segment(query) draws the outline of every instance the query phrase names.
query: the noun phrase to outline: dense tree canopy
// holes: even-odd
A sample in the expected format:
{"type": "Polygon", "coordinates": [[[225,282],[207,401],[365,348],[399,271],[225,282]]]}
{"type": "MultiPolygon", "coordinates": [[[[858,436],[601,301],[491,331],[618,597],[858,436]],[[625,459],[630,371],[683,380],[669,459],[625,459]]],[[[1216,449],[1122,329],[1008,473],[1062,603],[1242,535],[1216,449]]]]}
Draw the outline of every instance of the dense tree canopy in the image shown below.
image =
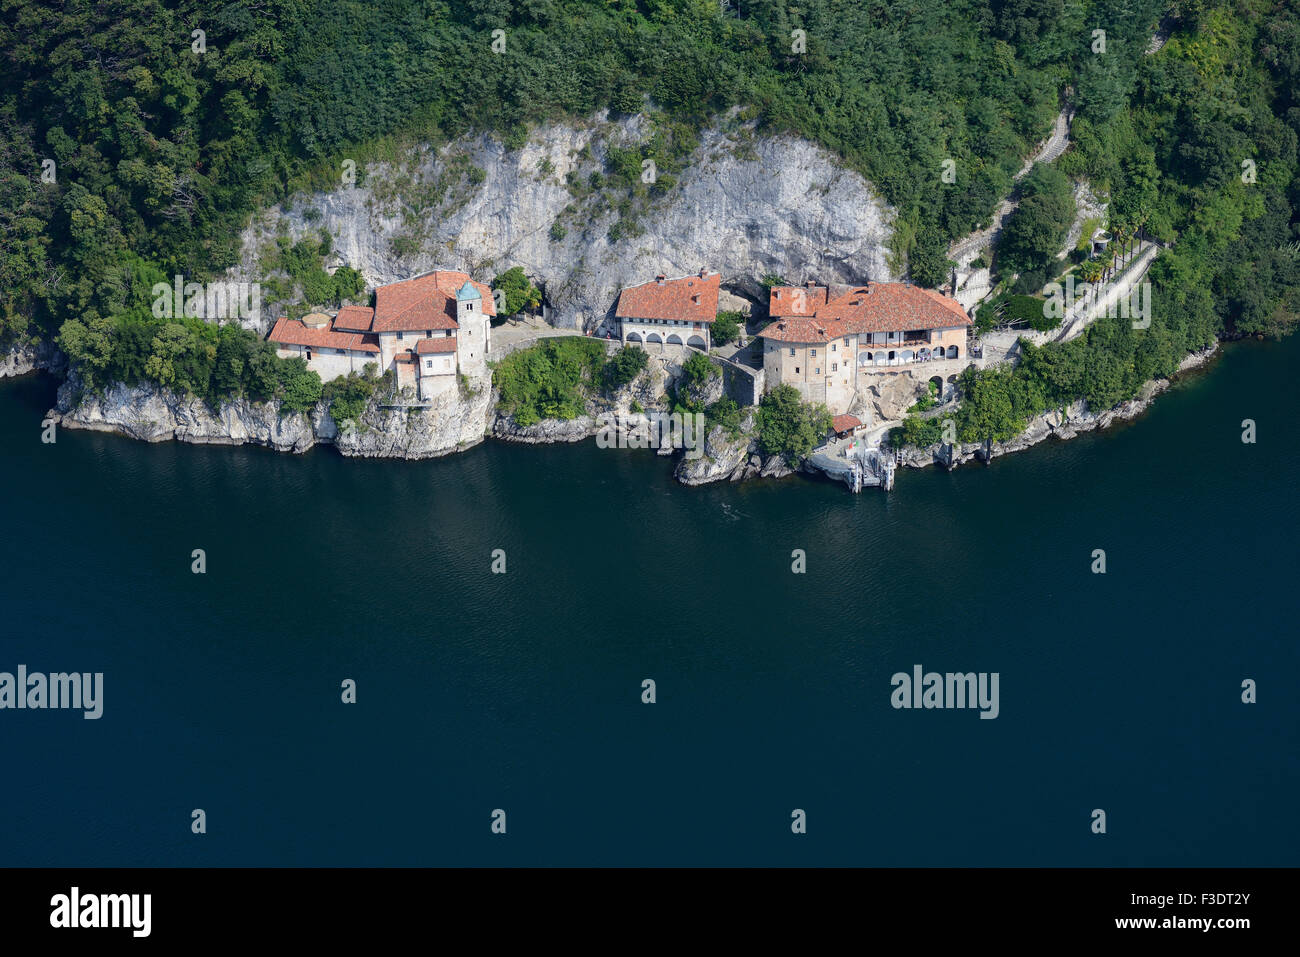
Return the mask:
{"type": "MultiPolygon", "coordinates": [[[[92,355],[121,352],[133,374],[172,376],[201,390],[203,346],[144,321],[122,296],[140,262],[166,276],[208,279],[236,260],[240,230],[250,211],[300,187],[335,187],[352,159],[363,176],[366,160],[415,141],[438,143],[473,130],[491,130],[512,146],[542,119],[656,107],[669,117],[648,145],[611,155],[604,182],[652,199],[670,192],[701,124],[732,105],[767,131],[793,131],[820,142],[874,182],[898,210],[892,247],[897,265],[928,286],[946,279],[948,241],[987,221],[1034,142],[1045,136],[1067,86],[1074,91],[1074,146],[1056,166],[1111,193],[1111,227],[1141,228],[1178,244],[1152,270],[1162,319],[1134,343],[1097,331],[1093,346],[1122,350],[1094,370],[1109,381],[1160,368],[1217,332],[1279,332],[1295,321],[1296,304],[1296,145],[1300,122],[1300,28],[1294,6],[1270,0],[1196,0],[1167,7],[1161,0],[729,0],[229,0],[68,0],[60,5],[0,0],[0,340],[63,335],[94,374],[92,355]],[[1172,11],[1172,36],[1159,54],[1143,55],[1158,18],[1172,11]],[[646,159],[667,157],[651,186],[636,174],[646,159]],[[125,344],[96,352],[95,342],[121,337],[125,344]]],[[[281,250],[288,274],[309,305],[332,305],[356,290],[356,276],[324,273],[316,250],[281,250]]],[[[1059,218],[1045,199],[1029,207],[1021,244],[1026,255],[1041,255],[1059,218]]]]}

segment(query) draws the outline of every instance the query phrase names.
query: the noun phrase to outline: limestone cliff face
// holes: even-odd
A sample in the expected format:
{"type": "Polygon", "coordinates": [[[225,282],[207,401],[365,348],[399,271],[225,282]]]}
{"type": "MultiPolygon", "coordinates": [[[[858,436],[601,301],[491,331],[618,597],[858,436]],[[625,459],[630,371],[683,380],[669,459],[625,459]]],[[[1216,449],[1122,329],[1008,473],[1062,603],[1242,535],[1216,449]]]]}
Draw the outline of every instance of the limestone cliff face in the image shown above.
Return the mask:
{"type": "Polygon", "coordinates": [[[641,117],[612,121],[603,113],[583,123],[550,124],[536,129],[522,148],[511,151],[487,136],[458,141],[440,150],[414,154],[406,164],[371,164],[358,186],[294,197],[288,206],[265,211],[244,231],[242,261],[232,277],[251,282],[263,277],[261,253],[278,234],[295,239],[325,228],[334,238],[334,263],[359,268],[370,285],[393,282],[437,268],[463,269],[485,279],[516,264],[544,286],[557,326],[593,329],[608,315],[621,288],[648,280],[660,272],[683,275],[707,266],[722,273],[724,281],[757,293],[764,274],[847,282],[893,278],[885,259],[895,213],[860,175],[839,168],[829,153],[796,137],[761,137],[731,117],[706,130],[686,169],[663,195],[654,196],[624,237],[611,241],[610,230],[620,219],[618,191],[590,192],[579,186],[603,171],[610,146],[628,147],[649,137],[648,123],[641,117]]]}
{"type": "Polygon", "coordinates": [[[278,401],[259,403],[240,398],[223,404],[218,411],[202,400],[146,383],[130,386],[116,384],[101,395],[82,393],[75,374],[59,388],[56,413],[61,426],[110,432],[149,442],[175,440],[199,444],[257,444],[281,451],[302,453],[319,443],[336,445],[347,456],[418,459],[442,455],[469,447],[484,438],[493,397],[488,378],[470,379],[468,390],[453,390],[438,398],[430,408],[402,409],[383,408],[373,401],[357,422],[336,423],[322,403],[309,413],[282,414],[278,401]]]}
{"type": "Polygon", "coordinates": [[[494,399],[490,376],[469,377],[466,384],[436,395],[429,407],[408,409],[384,407],[373,401],[356,422],[346,421],[338,425],[333,441],[341,453],[347,456],[418,459],[437,456],[465,449],[482,441],[486,433],[494,399]]]}
{"type": "Polygon", "coordinates": [[[66,368],[67,362],[66,357],[52,344],[42,342],[34,344],[14,346],[0,352],[0,378],[15,377],[39,370],[61,372],[66,368]]]}
{"type": "Polygon", "coordinates": [[[199,444],[260,444],[282,451],[304,452],[317,441],[317,429],[329,435],[335,427],[327,415],[322,415],[318,425],[306,414],[281,415],[277,403],[256,403],[241,399],[225,403],[220,410],[214,410],[201,400],[150,384],[131,386],[116,383],[101,395],[82,393],[79,379],[75,373],[58,389],[56,410],[62,426],[117,433],[139,440],[156,442],[174,439],[199,444]]]}

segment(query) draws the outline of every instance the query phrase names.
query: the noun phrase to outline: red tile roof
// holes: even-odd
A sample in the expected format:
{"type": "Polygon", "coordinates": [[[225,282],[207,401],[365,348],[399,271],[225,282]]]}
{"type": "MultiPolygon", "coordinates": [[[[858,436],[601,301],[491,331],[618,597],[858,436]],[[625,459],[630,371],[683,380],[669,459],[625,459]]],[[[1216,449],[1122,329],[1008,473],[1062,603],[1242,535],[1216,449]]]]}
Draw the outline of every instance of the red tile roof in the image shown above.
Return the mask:
{"type": "Polygon", "coordinates": [[[372,327],[373,332],[440,330],[457,328],[456,292],[466,281],[470,282],[483,296],[482,309],[487,316],[495,316],[495,304],[489,286],[473,281],[466,273],[453,271],[436,271],[426,275],[376,288],[376,302],[372,327]]]}
{"type": "Polygon", "coordinates": [[[841,414],[833,417],[832,422],[832,428],[834,432],[841,433],[861,426],[862,424],[858,418],[849,414],[841,414]]]}
{"type": "Polygon", "coordinates": [[[768,308],[774,320],[759,334],[765,338],[793,342],[826,342],[840,337],[864,333],[956,328],[970,325],[971,321],[957,302],[937,292],[907,283],[871,283],[838,291],[825,288],[774,287],[768,308]]]}
{"type": "Polygon", "coordinates": [[[341,308],[335,318],[334,329],[341,331],[351,330],[361,332],[367,332],[371,330],[374,314],[373,308],[366,306],[355,306],[349,305],[341,308]]]}
{"type": "Polygon", "coordinates": [[[769,295],[769,313],[771,317],[802,316],[810,316],[820,307],[826,304],[829,292],[828,287],[812,286],[801,287],[783,286],[771,287],[769,295]]]}
{"type": "Polygon", "coordinates": [[[346,331],[337,331],[333,319],[328,326],[317,328],[308,327],[300,320],[280,317],[268,337],[269,341],[286,345],[298,345],[319,348],[332,348],[355,352],[376,353],[380,351],[376,335],[346,331]]]}
{"type": "Polygon", "coordinates": [[[421,355],[443,353],[453,353],[457,351],[457,337],[452,337],[442,336],[438,337],[421,339],[415,347],[415,352],[421,355]]]}
{"type": "Polygon", "coordinates": [[[625,289],[621,293],[615,310],[617,318],[638,319],[669,319],[711,323],[716,320],[721,276],[717,273],[710,273],[702,276],[698,274],[674,279],[660,278],[625,289]]]}

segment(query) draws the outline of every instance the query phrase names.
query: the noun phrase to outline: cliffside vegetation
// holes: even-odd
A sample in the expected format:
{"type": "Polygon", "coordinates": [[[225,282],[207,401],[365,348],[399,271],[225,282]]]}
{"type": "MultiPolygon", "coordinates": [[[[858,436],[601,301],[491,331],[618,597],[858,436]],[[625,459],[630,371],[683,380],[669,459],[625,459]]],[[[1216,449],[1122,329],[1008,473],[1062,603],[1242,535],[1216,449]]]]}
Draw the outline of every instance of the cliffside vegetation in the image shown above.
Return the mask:
{"type": "Polygon", "coordinates": [[[216,324],[191,316],[160,318],[153,315],[153,286],[169,281],[155,266],[130,258],[113,277],[112,291],[114,311],[110,316],[91,311],[84,319],[68,319],[55,340],[78,369],[83,387],[98,392],[116,381],[134,385],[145,380],[205,399],[216,408],[225,399],[243,396],[259,402],[279,398],[284,412],[307,411],[321,396],[322,385],[318,375],[307,368],[305,359],[280,359],[270,343],[235,323],[216,324]]]}
{"type": "MultiPolygon", "coordinates": [[[[349,158],[362,176],[365,162],[414,139],[438,142],[473,129],[495,130],[510,144],[522,143],[529,123],[607,108],[639,111],[648,99],[682,126],[682,143],[708,114],[737,103],[771,130],[793,130],[825,144],[874,181],[903,213],[899,248],[931,282],[945,242],[987,216],[1031,143],[1046,133],[1063,79],[1072,77],[1083,95],[1105,101],[1117,77],[1087,68],[1087,26],[1106,21],[1115,44],[1140,49],[1160,7],[1154,0],[1139,0],[1135,14],[1120,19],[1105,11],[1110,0],[1044,8],[1028,1],[947,3],[754,0],[528,0],[241,0],[215,5],[189,0],[75,0],[55,6],[0,0],[0,91],[0,224],[8,239],[0,259],[5,338],[55,330],[65,319],[114,314],[101,282],[128,251],[190,278],[203,278],[236,258],[238,227],[249,210],[298,186],[339,186],[349,158]],[[946,186],[938,178],[947,159],[956,162],[957,182],[946,186]],[[52,182],[41,181],[46,159],[54,161],[52,182]]],[[[615,156],[610,176],[628,178],[644,158],[615,156]]],[[[1119,55],[1117,72],[1132,72],[1119,55]]]]}
{"type": "MultiPolygon", "coordinates": [[[[1020,432],[1031,417],[1083,397],[1095,412],[1132,397],[1146,380],[1171,375],[1185,356],[1209,345],[1217,335],[1285,335],[1300,319],[1300,179],[1297,175],[1297,142],[1300,137],[1300,18],[1294,9],[1264,0],[1179,3],[1179,17],[1168,41],[1155,55],[1135,57],[1113,96],[1083,99],[1072,129],[1073,147],[1056,163],[1064,173],[1087,176],[1095,189],[1110,190],[1109,227],[1122,235],[1140,228],[1170,244],[1150,269],[1152,313],[1149,327],[1135,329],[1130,318],[1098,318],[1084,334],[1066,344],[1024,348],[1023,362],[1013,371],[991,370],[961,378],[962,404],[955,414],[959,441],[1005,440],[1020,432]]],[[[940,420],[915,420],[896,433],[894,440],[921,446],[939,441],[940,420]]]]}
{"type": "Polygon", "coordinates": [[[601,340],[575,336],[544,339],[535,346],[510,354],[493,368],[493,383],[499,393],[499,408],[512,416],[517,425],[529,426],[543,419],[574,419],[584,414],[585,400],[600,388],[606,363],[605,343],[601,340]]]}
{"type": "Polygon", "coordinates": [[[831,425],[832,417],[825,405],[803,402],[796,388],[788,384],[783,384],[771,390],[762,398],[757,414],[759,449],[766,455],[783,455],[791,465],[796,464],[824,440],[831,425]]]}

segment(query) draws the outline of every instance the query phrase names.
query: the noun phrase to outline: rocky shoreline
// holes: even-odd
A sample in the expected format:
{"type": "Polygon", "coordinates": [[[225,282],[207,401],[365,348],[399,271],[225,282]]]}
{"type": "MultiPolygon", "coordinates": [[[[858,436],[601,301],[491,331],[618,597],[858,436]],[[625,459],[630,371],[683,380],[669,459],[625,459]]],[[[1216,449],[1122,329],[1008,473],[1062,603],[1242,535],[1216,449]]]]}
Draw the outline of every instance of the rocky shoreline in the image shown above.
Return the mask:
{"type": "MultiPolygon", "coordinates": [[[[373,403],[354,421],[336,422],[322,402],[309,413],[281,413],[279,401],[254,402],[240,397],[214,409],[202,400],[149,384],[115,385],[101,395],[83,393],[75,370],[60,386],[49,417],[64,427],[112,433],[147,442],[180,441],[194,444],[255,445],[301,454],[318,445],[333,445],[343,456],[419,460],[463,451],[488,438],[527,444],[571,443],[591,439],[599,430],[598,416],[611,411],[628,415],[633,405],[658,412],[669,370],[656,366],[610,397],[589,400],[584,415],[571,420],[544,420],[524,426],[496,408],[497,395],[488,376],[469,380],[466,386],[437,397],[429,404],[407,407],[373,403]]],[[[1006,442],[963,443],[904,449],[897,454],[898,465],[914,468],[938,465],[948,468],[1022,451],[1051,438],[1063,440],[1140,416],[1170,384],[1170,379],[1147,382],[1137,397],[1096,415],[1081,401],[1034,418],[1020,435],[1006,442]]],[[[717,425],[706,432],[702,456],[677,458],[674,477],[687,486],[789,476],[798,471],[821,474],[806,462],[794,469],[779,455],[764,456],[758,450],[752,409],[734,435],[717,425]]],[[[8,352],[0,369],[57,369],[62,355],[53,349],[8,352]]],[[[1189,356],[1179,365],[1178,374],[1200,367],[1219,352],[1217,344],[1189,356]]],[[[664,447],[658,453],[672,456],[674,450],[664,447]]]]}
{"type": "Polygon", "coordinates": [[[21,376],[36,371],[63,372],[67,366],[66,356],[52,344],[44,342],[11,347],[0,356],[0,379],[21,376]]]}
{"type": "MultiPolygon", "coordinates": [[[[1082,433],[1106,428],[1115,423],[1134,419],[1146,411],[1157,396],[1168,389],[1173,380],[1161,379],[1146,382],[1137,396],[1101,413],[1092,413],[1081,399],[1064,408],[1036,416],[1018,436],[1005,442],[938,444],[923,448],[905,448],[898,453],[898,464],[911,468],[922,468],[937,464],[949,469],[974,461],[986,463],[999,456],[1023,451],[1051,438],[1068,440],[1082,433]]],[[[1219,343],[1215,342],[1209,348],[1187,356],[1179,366],[1175,376],[1205,365],[1219,350],[1219,343]]]]}

